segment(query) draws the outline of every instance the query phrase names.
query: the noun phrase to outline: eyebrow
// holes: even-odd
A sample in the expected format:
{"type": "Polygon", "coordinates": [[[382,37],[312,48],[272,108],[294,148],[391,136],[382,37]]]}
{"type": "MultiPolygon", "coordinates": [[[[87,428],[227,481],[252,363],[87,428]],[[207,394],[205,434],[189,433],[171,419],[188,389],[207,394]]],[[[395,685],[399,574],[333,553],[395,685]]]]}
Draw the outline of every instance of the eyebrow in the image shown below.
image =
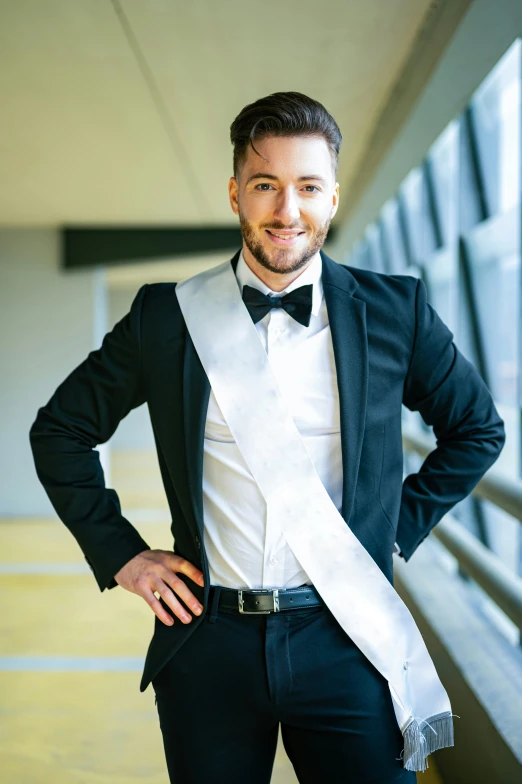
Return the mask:
{"type": "MultiPolygon", "coordinates": [[[[276,181],[279,179],[277,176],[269,173],[257,172],[249,177],[246,183],[247,184],[253,180],[258,179],[266,179],[276,181]]],[[[297,178],[299,182],[300,181],[316,180],[326,184],[326,180],[319,175],[304,175],[297,178]]]]}

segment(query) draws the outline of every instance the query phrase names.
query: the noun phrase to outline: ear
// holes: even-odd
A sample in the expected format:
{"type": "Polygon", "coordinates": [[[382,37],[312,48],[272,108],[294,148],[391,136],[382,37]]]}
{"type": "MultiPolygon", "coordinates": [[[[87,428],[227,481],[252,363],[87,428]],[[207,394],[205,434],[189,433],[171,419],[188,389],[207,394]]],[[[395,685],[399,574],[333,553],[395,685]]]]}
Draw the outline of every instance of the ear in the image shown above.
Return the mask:
{"type": "Polygon", "coordinates": [[[330,219],[332,219],[336,213],[339,205],[339,184],[337,181],[332,195],[332,210],[331,214],[330,219]]]}
{"type": "Polygon", "coordinates": [[[239,189],[237,181],[235,177],[231,177],[228,184],[229,196],[230,204],[233,212],[237,215],[239,214],[238,197],[238,193],[239,189]]]}

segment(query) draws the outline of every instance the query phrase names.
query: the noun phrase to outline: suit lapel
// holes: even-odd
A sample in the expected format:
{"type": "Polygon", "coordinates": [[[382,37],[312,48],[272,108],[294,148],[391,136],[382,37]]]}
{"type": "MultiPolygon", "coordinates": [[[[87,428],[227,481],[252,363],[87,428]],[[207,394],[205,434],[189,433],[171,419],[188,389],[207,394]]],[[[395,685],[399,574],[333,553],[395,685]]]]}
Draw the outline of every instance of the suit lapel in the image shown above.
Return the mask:
{"type": "Polygon", "coordinates": [[[203,533],[203,512],[202,479],[205,422],[210,392],[210,384],[194,347],[191,337],[187,332],[185,347],[183,388],[185,440],[188,481],[196,520],[201,534],[203,533]]]}
{"type": "Polygon", "coordinates": [[[351,515],[356,486],[365,424],[368,384],[368,353],[366,323],[366,303],[357,297],[358,283],[349,271],[335,262],[321,251],[323,263],[322,274],[324,293],[330,325],[335,360],[340,404],[340,419],[343,474],[343,495],[342,514],[347,523],[351,515]]]}
{"type": "MultiPolygon", "coordinates": [[[[325,299],[330,323],[340,401],[340,412],[343,476],[343,518],[348,521],[352,511],[365,423],[368,377],[368,362],[365,303],[356,296],[357,282],[350,272],[336,263],[321,250],[323,265],[323,282],[325,299]]],[[[203,506],[202,485],[205,424],[210,392],[210,385],[188,332],[185,345],[183,389],[186,454],[189,483],[196,519],[202,536],[203,530],[203,506]]],[[[239,250],[230,261],[235,271],[240,254],[239,250]]]]}

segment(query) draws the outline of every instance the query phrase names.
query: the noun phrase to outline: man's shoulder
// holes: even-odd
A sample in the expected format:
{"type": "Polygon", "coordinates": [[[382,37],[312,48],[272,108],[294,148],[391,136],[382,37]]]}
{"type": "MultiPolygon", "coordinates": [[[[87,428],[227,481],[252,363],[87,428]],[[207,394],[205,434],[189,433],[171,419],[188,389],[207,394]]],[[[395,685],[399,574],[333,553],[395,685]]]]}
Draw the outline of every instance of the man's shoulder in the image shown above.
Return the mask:
{"type": "Polygon", "coordinates": [[[173,296],[175,289],[177,285],[177,282],[156,282],[146,284],[147,288],[147,297],[156,299],[164,297],[173,296]]]}
{"type": "Polygon", "coordinates": [[[363,300],[369,305],[381,303],[388,306],[392,303],[396,303],[415,300],[418,283],[418,277],[406,274],[393,274],[383,273],[339,263],[334,261],[337,281],[346,282],[350,281],[353,295],[363,300]]]}
{"type": "Polygon", "coordinates": [[[171,333],[172,329],[176,333],[184,328],[184,323],[175,290],[177,282],[155,282],[146,284],[142,287],[143,292],[141,316],[142,326],[148,334],[158,334],[171,333]]]}
{"type": "Polygon", "coordinates": [[[416,289],[418,281],[418,277],[406,274],[395,274],[383,273],[343,264],[338,264],[338,266],[347,271],[357,282],[360,288],[358,295],[364,294],[366,292],[377,292],[395,291],[399,293],[403,292],[409,294],[416,289]]]}
{"type": "Polygon", "coordinates": [[[383,273],[335,262],[334,269],[329,265],[328,273],[335,286],[339,287],[364,304],[367,329],[380,335],[387,334],[393,341],[400,337],[409,347],[415,333],[416,317],[416,303],[419,279],[413,275],[383,273]]]}
{"type": "Polygon", "coordinates": [[[160,307],[162,304],[170,308],[174,302],[177,304],[177,299],[175,291],[178,282],[154,282],[145,285],[144,308],[147,309],[160,307]]]}

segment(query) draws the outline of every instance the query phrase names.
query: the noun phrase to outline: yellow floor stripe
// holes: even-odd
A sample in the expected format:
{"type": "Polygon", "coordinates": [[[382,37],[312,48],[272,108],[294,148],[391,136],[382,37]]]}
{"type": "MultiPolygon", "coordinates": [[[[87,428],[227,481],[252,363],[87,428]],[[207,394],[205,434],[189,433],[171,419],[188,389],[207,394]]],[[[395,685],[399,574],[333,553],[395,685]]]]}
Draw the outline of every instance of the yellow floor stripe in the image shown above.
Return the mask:
{"type": "Polygon", "coordinates": [[[19,655],[134,656],[144,657],[154,628],[154,615],[143,599],[118,587],[101,593],[90,572],[84,575],[0,575],[0,606],[9,608],[9,612],[0,614],[0,654],[11,656],[19,655]]]}
{"type": "MultiPolygon", "coordinates": [[[[0,520],[0,558],[3,563],[16,562],[20,563],[43,562],[71,562],[86,563],[83,555],[76,541],[64,524],[56,520],[19,519],[21,520],[0,520]]],[[[172,550],[173,542],[168,523],[142,522],[134,520],[131,512],[129,518],[146,542],[153,548],[172,550]]],[[[141,513],[136,517],[143,517],[141,513]]]]}

